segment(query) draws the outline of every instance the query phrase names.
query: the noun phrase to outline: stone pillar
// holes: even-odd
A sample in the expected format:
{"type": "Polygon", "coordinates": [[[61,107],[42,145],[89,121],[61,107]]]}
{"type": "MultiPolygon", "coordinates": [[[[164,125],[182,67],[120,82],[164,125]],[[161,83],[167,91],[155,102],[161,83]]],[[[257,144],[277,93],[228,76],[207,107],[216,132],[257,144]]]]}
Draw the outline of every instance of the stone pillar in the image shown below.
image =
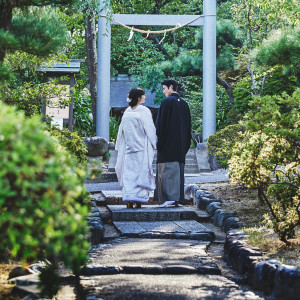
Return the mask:
{"type": "Polygon", "coordinates": [[[207,140],[210,135],[216,131],[216,15],[216,0],[204,0],[203,7],[203,15],[215,15],[213,16],[204,16],[203,33],[203,141],[207,140]]]}
{"type": "MultiPolygon", "coordinates": [[[[96,120],[96,135],[104,138],[109,142],[109,125],[110,117],[109,119],[110,107],[110,63],[111,41],[111,25],[109,19],[103,17],[99,17],[98,24],[98,45],[97,76],[97,91],[96,120]]],[[[108,9],[104,7],[106,0],[100,0],[99,10],[99,14],[106,15],[109,13],[108,9]]]]}

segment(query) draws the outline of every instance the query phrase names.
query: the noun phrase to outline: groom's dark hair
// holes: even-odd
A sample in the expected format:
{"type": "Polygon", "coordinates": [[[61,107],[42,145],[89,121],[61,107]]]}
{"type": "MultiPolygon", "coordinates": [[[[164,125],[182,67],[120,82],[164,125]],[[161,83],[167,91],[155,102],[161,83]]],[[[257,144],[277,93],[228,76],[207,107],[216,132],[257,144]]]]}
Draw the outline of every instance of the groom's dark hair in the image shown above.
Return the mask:
{"type": "Polygon", "coordinates": [[[173,90],[176,91],[177,91],[178,84],[175,79],[169,78],[165,80],[160,84],[163,85],[164,85],[168,87],[169,89],[171,85],[173,86],[173,90]]]}

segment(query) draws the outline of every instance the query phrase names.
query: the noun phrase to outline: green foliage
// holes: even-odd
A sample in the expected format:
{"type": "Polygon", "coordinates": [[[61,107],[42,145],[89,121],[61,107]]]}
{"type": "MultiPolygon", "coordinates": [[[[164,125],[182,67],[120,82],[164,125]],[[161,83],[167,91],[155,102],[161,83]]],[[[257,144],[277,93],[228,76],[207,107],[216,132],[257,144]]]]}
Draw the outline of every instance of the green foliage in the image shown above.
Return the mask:
{"type": "MultiPolygon", "coordinates": [[[[4,12],[0,16],[0,63],[7,74],[13,71],[9,65],[3,64],[3,61],[7,53],[12,53],[18,50],[43,57],[59,52],[66,43],[68,35],[66,28],[62,22],[57,18],[55,10],[49,6],[47,10],[41,7],[34,7],[34,5],[41,6],[48,4],[46,1],[22,1],[21,3],[17,2],[10,3],[10,5],[5,5],[4,3],[0,3],[0,10],[4,12]],[[18,7],[22,7],[24,9],[18,9],[18,7]]],[[[58,4],[65,1],[51,1],[53,5],[58,4]]],[[[7,80],[10,75],[8,76],[3,76],[3,80],[7,80]]]]}
{"type": "Polygon", "coordinates": [[[242,135],[245,129],[243,125],[237,124],[233,125],[230,125],[218,131],[212,135],[208,137],[207,145],[209,153],[215,157],[218,163],[224,168],[228,168],[228,162],[232,156],[233,152],[233,146],[239,141],[243,139],[242,135]]]}
{"type": "Polygon", "coordinates": [[[94,136],[95,134],[95,128],[93,128],[93,122],[91,117],[92,115],[92,108],[91,97],[89,92],[86,88],[81,91],[75,90],[74,93],[74,110],[73,115],[76,120],[76,122],[74,126],[74,130],[77,130],[80,135],[83,136],[94,136]]]}
{"type": "MultiPolygon", "coordinates": [[[[56,85],[55,81],[51,81],[47,83],[36,83],[32,81],[28,81],[19,84],[18,88],[7,89],[4,94],[3,97],[4,102],[10,105],[14,105],[17,110],[23,110],[26,116],[40,115],[42,111],[42,106],[43,104],[51,106],[52,102],[51,98],[57,97],[59,99],[59,103],[61,107],[66,107],[69,103],[69,99],[62,99],[62,96],[66,89],[66,86],[60,86],[56,85]]],[[[15,83],[19,82],[16,79],[15,83]]]]}
{"type": "Polygon", "coordinates": [[[61,23],[54,13],[53,14],[37,8],[36,9],[26,10],[20,15],[13,16],[10,33],[14,38],[16,42],[15,47],[11,43],[7,46],[4,40],[3,47],[9,46],[11,50],[21,50],[28,53],[40,56],[47,56],[50,54],[55,53],[67,42],[67,33],[65,25],[61,23]]]}
{"type": "Polygon", "coordinates": [[[111,58],[112,70],[113,74],[117,71],[120,74],[139,74],[143,72],[144,67],[148,65],[152,65],[164,59],[163,53],[159,52],[155,45],[150,41],[146,39],[140,34],[136,32],[131,40],[127,41],[129,33],[128,29],[122,28],[124,27],[114,26],[112,29],[111,58]]]}
{"type": "Polygon", "coordinates": [[[178,80],[180,90],[179,91],[182,96],[188,103],[190,110],[191,114],[192,132],[198,133],[202,131],[202,126],[203,104],[203,92],[201,87],[202,83],[201,82],[201,78],[197,76],[190,76],[186,77],[180,77],[178,80]]]}
{"type": "Polygon", "coordinates": [[[119,121],[114,115],[113,117],[111,113],[110,117],[109,132],[110,137],[110,141],[115,142],[116,142],[117,137],[120,123],[120,119],[119,121]]]}
{"type": "Polygon", "coordinates": [[[290,27],[299,24],[300,16],[300,12],[298,8],[298,0],[292,0],[288,1],[282,0],[274,0],[270,1],[260,0],[233,0],[231,7],[231,15],[236,24],[241,28],[245,41],[245,45],[244,52],[248,53],[252,49],[256,47],[272,30],[286,27],[290,27]]]}
{"type": "Polygon", "coordinates": [[[229,163],[230,173],[233,182],[246,184],[249,188],[257,188],[261,200],[266,202],[270,210],[269,216],[265,216],[267,225],[272,227],[282,241],[288,244],[288,239],[294,237],[296,227],[300,225],[300,185],[299,154],[300,118],[299,108],[300,104],[300,89],[297,89],[292,95],[256,97],[251,103],[252,109],[247,115],[246,130],[243,140],[235,145],[232,157],[229,163]]]}
{"type": "MultiPolygon", "coordinates": [[[[236,58],[239,52],[239,48],[243,45],[243,40],[242,33],[239,28],[235,25],[233,21],[224,19],[217,22],[216,32],[217,36],[216,35],[217,43],[217,70],[219,71],[231,69],[236,66],[236,58]]],[[[203,30],[201,27],[197,32],[195,36],[195,46],[202,49],[203,47],[203,30]]]]}
{"type": "Polygon", "coordinates": [[[53,126],[49,128],[50,135],[57,138],[60,145],[66,148],[71,154],[75,156],[79,164],[80,163],[84,163],[87,159],[86,154],[87,154],[87,150],[86,146],[83,142],[83,138],[78,135],[78,132],[74,131],[73,132],[68,130],[69,129],[63,128],[61,131],[58,127],[53,126]]]}
{"type": "Polygon", "coordinates": [[[263,41],[261,45],[255,50],[253,54],[257,63],[264,66],[274,66],[279,65],[283,66],[283,70],[285,74],[293,74],[297,76],[298,80],[298,86],[300,83],[300,26],[295,28],[290,28],[285,30],[273,32],[271,36],[267,39],[263,41]]]}
{"type": "Polygon", "coordinates": [[[41,291],[40,296],[43,297],[51,298],[56,295],[59,289],[60,283],[60,278],[57,272],[57,268],[56,264],[46,263],[45,267],[43,267],[40,274],[39,273],[39,278],[40,282],[39,283],[39,287],[41,291]]]}
{"type": "Polygon", "coordinates": [[[87,241],[88,228],[87,224],[88,208],[86,204],[88,200],[88,193],[84,187],[83,182],[84,172],[75,166],[70,156],[50,135],[45,133],[45,126],[35,117],[26,119],[21,112],[15,112],[13,108],[0,103],[0,150],[1,154],[0,167],[0,252],[4,252],[6,248],[10,250],[12,257],[19,257],[25,261],[29,261],[43,257],[56,261],[60,260],[76,274],[85,262],[89,245],[87,241]]]}
{"type": "MultiPolygon", "coordinates": [[[[282,67],[277,67],[266,74],[258,75],[255,80],[260,86],[262,79],[263,75],[267,75],[264,83],[262,95],[274,95],[281,94],[285,92],[291,95],[295,91],[296,87],[296,78],[293,76],[282,75],[282,67]]],[[[244,114],[246,112],[250,109],[250,103],[252,99],[253,89],[258,87],[253,87],[251,83],[250,77],[245,77],[238,83],[237,83],[233,92],[235,101],[235,107],[237,111],[244,114]]]]}

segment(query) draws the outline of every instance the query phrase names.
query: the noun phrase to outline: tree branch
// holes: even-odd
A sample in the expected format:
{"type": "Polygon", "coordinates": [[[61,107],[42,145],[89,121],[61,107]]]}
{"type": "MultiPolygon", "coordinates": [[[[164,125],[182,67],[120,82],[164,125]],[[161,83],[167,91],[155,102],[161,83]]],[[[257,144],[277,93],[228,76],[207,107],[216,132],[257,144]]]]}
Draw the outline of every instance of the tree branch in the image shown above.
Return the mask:
{"type": "Polygon", "coordinates": [[[150,34],[147,39],[152,40],[157,47],[159,51],[161,51],[169,60],[170,56],[169,54],[166,50],[162,45],[163,44],[159,44],[160,40],[155,36],[156,35],[150,34]]]}
{"type": "Polygon", "coordinates": [[[232,85],[224,80],[217,74],[217,83],[226,89],[226,90],[228,94],[230,103],[233,109],[234,107],[234,102],[233,87],[232,85]]]}

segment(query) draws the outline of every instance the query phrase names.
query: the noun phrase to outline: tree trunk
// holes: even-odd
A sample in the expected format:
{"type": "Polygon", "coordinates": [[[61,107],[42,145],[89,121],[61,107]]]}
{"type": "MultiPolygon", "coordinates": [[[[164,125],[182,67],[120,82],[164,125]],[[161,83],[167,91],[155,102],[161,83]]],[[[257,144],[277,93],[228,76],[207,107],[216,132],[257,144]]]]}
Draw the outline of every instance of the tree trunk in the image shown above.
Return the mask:
{"type": "Polygon", "coordinates": [[[233,109],[234,107],[234,102],[233,87],[232,85],[224,80],[218,75],[217,76],[217,83],[226,89],[226,90],[228,94],[230,103],[232,107],[233,109]]]}
{"type": "Polygon", "coordinates": [[[160,51],[164,54],[167,59],[170,59],[170,55],[169,54],[166,50],[162,45],[162,44],[159,43],[160,41],[156,36],[155,34],[150,34],[147,39],[150,40],[152,40],[158,49],[160,51]]]}
{"type": "MultiPolygon", "coordinates": [[[[11,1],[0,1],[0,30],[3,29],[4,31],[8,31],[11,25],[12,17],[13,3],[12,5],[11,1]]],[[[6,53],[6,47],[3,48],[5,49],[1,49],[0,52],[0,62],[4,60],[6,53]]]]}
{"type": "Polygon", "coordinates": [[[88,15],[86,15],[86,20],[85,35],[86,43],[87,63],[89,76],[90,86],[91,100],[92,104],[93,124],[94,129],[96,126],[96,111],[97,89],[97,61],[96,40],[96,36],[95,17],[93,12],[92,12],[88,15]]]}

